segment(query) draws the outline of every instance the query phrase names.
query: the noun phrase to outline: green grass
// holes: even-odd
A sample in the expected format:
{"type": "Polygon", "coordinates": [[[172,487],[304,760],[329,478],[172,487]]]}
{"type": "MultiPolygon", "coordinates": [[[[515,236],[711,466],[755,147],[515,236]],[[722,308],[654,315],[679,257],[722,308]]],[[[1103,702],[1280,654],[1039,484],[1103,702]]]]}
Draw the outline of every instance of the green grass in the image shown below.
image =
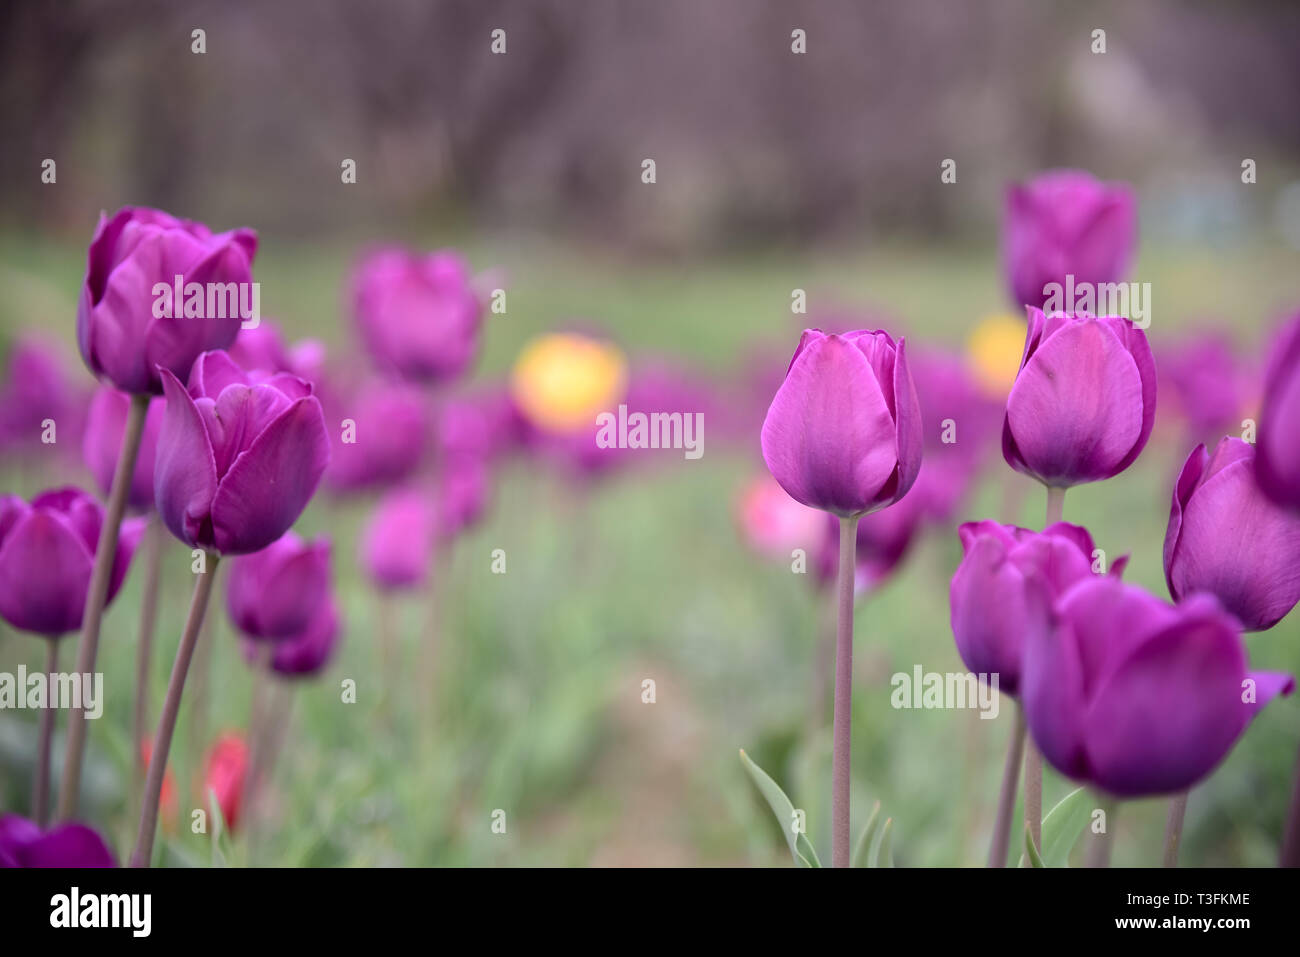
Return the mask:
{"type": "MultiPolygon", "coordinates": [[[[237,832],[230,862],[287,865],[789,864],[784,842],[736,756],[742,746],[804,808],[823,857],[829,804],[829,728],[806,734],[815,644],[823,601],[807,579],[750,554],[734,530],[737,489],[762,466],[753,445],[732,450],[711,442],[703,459],[618,475],[583,494],[534,464],[515,463],[500,475],[492,511],[440,564],[436,596],[414,596],[399,603],[400,667],[386,666],[377,599],[356,570],[356,536],[369,504],[317,497],[299,524],[300,532],[333,536],[340,597],[348,624],[339,657],[324,677],[293,686],[285,743],[256,835],[237,832]],[[491,574],[494,548],[507,550],[508,572],[491,574]],[[357,681],[358,703],[341,702],[340,682],[357,681]],[[641,704],[644,678],[656,680],[657,703],[641,704]],[[507,834],[490,829],[495,809],[506,811],[507,834]]],[[[467,244],[476,267],[501,266],[507,278],[509,313],[491,320],[479,377],[501,376],[527,337],[573,318],[607,325],[631,352],[679,355],[720,379],[734,371],[756,343],[791,350],[800,324],[789,312],[790,289],[807,288],[813,310],[834,303],[875,307],[916,338],[959,346],[977,318],[1002,307],[996,260],[986,253],[903,248],[716,261],[633,264],[596,250],[485,240],[467,244]]],[[[894,855],[899,865],[980,864],[985,857],[1010,715],[982,722],[974,712],[896,711],[888,703],[892,672],[961,670],[948,627],[947,583],[960,554],[954,533],[939,531],[926,539],[893,583],[858,607],[854,743],[854,827],[864,823],[873,799],[895,820],[894,855]]],[[[1216,774],[1192,794],[1182,859],[1188,864],[1267,865],[1276,857],[1297,740],[1297,703],[1285,700],[1265,711],[1216,774]]],[[[1145,250],[1135,277],[1153,283],[1156,339],[1200,318],[1223,317],[1246,346],[1257,346],[1294,291],[1293,265],[1277,252],[1170,249],[1145,250]]],[[[1164,595],[1161,555],[1170,482],[1187,449],[1159,433],[1135,467],[1111,481],[1071,491],[1065,517],[1087,525],[1111,558],[1131,552],[1130,578],[1164,595]]],[[[108,614],[101,646],[107,698],[104,717],[92,725],[86,812],[125,857],[135,825],[126,807],[131,754],[128,740],[140,582],[137,568],[108,614]]],[[[339,302],[353,246],[291,246],[265,237],[258,265],[265,313],[280,318],[290,335],[346,342],[339,302]]],[[[42,327],[74,348],[75,305],[85,251],[73,246],[10,237],[0,240],[0,344],[21,327],[42,327]]],[[[189,787],[197,764],[192,739],[248,722],[251,681],[221,603],[214,607],[207,719],[184,706],[171,764],[181,793],[179,821],[167,837],[169,860],[208,862],[208,839],[189,832],[190,811],[207,803],[189,787]]],[[[153,692],[156,712],[188,602],[189,553],[173,541],[167,556],[153,692]]],[[[25,713],[0,713],[0,796],[6,809],[25,811],[33,723],[25,713]]],[[[1120,809],[1116,864],[1158,863],[1164,802],[1143,800],[1120,809]]],[[[995,460],[965,517],[999,517],[1010,481],[1020,523],[1041,525],[1042,492],[995,460]]],[[[1295,615],[1270,633],[1249,638],[1253,666],[1300,670],[1300,622],[1295,615]]],[[[0,632],[0,670],[39,666],[43,649],[34,637],[0,632]]],[[[87,478],[0,464],[0,488],[29,494],[43,484],[87,478]]],[[[1044,804],[1049,807],[1073,786],[1049,773],[1044,804]]]]}

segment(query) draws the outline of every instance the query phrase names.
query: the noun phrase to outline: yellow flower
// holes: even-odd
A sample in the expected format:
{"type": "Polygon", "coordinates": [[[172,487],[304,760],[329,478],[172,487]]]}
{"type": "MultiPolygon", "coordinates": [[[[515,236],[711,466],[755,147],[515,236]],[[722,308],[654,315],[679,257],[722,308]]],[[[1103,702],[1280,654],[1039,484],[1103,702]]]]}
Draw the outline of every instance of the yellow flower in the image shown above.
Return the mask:
{"type": "Polygon", "coordinates": [[[538,337],[527,344],[517,358],[511,376],[511,391],[522,413],[537,427],[554,432],[572,432],[587,426],[594,427],[597,413],[614,410],[626,393],[627,363],[623,353],[615,345],[572,333],[553,333],[538,337]]]}
{"type": "Polygon", "coordinates": [[[992,395],[1002,399],[1008,395],[1018,372],[1024,348],[1026,333],[1026,320],[1007,313],[987,317],[979,322],[968,338],[967,349],[969,358],[979,383],[992,395]]]}

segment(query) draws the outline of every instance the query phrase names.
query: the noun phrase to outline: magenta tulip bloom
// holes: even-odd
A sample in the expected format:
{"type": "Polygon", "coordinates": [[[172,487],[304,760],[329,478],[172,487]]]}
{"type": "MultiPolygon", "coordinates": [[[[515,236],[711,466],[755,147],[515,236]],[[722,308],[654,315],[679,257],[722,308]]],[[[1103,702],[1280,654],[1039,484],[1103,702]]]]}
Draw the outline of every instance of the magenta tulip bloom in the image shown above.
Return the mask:
{"type": "Polygon", "coordinates": [[[330,448],[321,408],[308,383],[287,373],[268,377],[242,372],[224,352],[205,353],[194,364],[188,391],[169,370],[162,373],[167,405],[158,448],[155,478],[158,512],[171,532],[185,543],[228,555],[263,550],[288,530],[312,496],[329,461],[330,448]]]}
{"type": "Polygon", "coordinates": [[[83,432],[87,391],[75,384],[69,373],[69,364],[58,347],[41,336],[24,334],[13,342],[9,354],[5,377],[0,383],[0,452],[58,452],[71,445],[83,432]],[[53,423],[55,444],[44,444],[48,423],[53,423]]]}
{"type": "Polygon", "coordinates": [[[1003,431],[1003,455],[1009,465],[1051,487],[1067,487],[1114,477],[1133,463],[1145,446],[1154,424],[1156,396],[1156,369],[1145,334],[1126,319],[1044,314],[1032,306],[1028,311],[1027,339],[1021,365],[1007,402],[1003,431]]]}
{"type": "Polygon", "coordinates": [[[324,398],[333,449],[332,461],[326,476],[330,488],[342,492],[385,486],[401,481],[418,470],[428,452],[432,429],[432,414],[426,396],[412,386],[373,379],[344,394],[329,392],[324,398]]]}
{"type": "Polygon", "coordinates": [[[1261,492],[1255,480],[1256,447],[1236,437],[1224,437],[1211,455],[1202,444],[1190,454],[1175,485],[1164,549],[1164,563],[1169,592],[1176,602],[1199,590],[1213,594],[1250,631],[1265,630],[1278,623],[1300,600],[1300,518],[1276,505],[1261,492]]]}
{"type": "Polygon", "coordinates": [[[392,590],[417,587],[427,581],[440,521],[438,507],[430,495],[422,490],[402,489],[389,494],[378,504],[363,533],[360,550],[360,563],[370,579],[383,590],[392,590]]]}
{"type": "Polygon", "coordinates": [[[237,308],[232,318],[183,318],[184,301],[167,303],[177,318],[157,314],[161,295],[154,289],[159,283],[174,290],[177,275],[182,277],[182,289],[194,282],[207,289],[209,284],[236,284],[236,304],[240,288],[252,281],[251,268],[257,249],[257,233],[245,228],[215,235],[202,223],[177,219],[162,211],[139,207],[125,207],[110,218],[102,216],[89,248],[87,271],[78,308],[77,333],[82,357],[94,375],[129,393],[161,393],[160,367],[179,377],[187,377],[199,354],[231,345],[241,326],[237,308]]]}
{"type": "MultiPolygon", "coordinates": [[[[80,628],[105,510],[93,497],[78,489],[69,487],[45,492],[28,504],[13,495],[0,496],[0,616],[17,629],[55,638],[80,628]]],[[[122,585],[135,549],[144,531],[144,519],[127,519],[122,523],[106,602],[110,602],[122,585]]]]}
{"type": "Polygon", "coordinates": [[[1158,350],[1161,394],[1173,396],[1168,409],[1181,415],[1197,438],[1216,436],[1239,429],[1248,400],[1249,376],[1236,356],[1226,335],[1211,331],[1158,350]]]}
{"type": "Polygon", "coordinates": [[[1098,284],[1120,281],[1125,277],[1136,243],[1136,198],[1128,184],[1104,184],[1085,172],[1069,170],[1046,172],[1027,183],[1010,186],[1006,195],[1003,230],[1003,254],[1009,290],[1015,305],[1042,307],[1049,297],[1043,288],[1052,282],[1065,286],[1067,275],[1072,275],[1076,286],[1080,283],[1098,284]]]}
{"type": "Polygon", "coordinates": [[[248,638],[276,642],[296,637],[305,631],[330,599],[331,589],[331,545],[325,538],[307,544],[291,531],[261,551],[236,557],[231,563],[227,593],[228,611],[233,622],[248,638]]]}
{"type": "MultiPolygon", "coordinates": [[[[314,676],[326,667],[336,651],[341,635],[341,624],[335,600],[330,596],[302,632],[271,645],[270,666],[272,671],[285,678],[304,678],[314,676]]],[[[255,662],[259,652],[258,642],[245,638],[244,645],[245,658],[255,662]]]]}
{"type": "Polygon", "coordinates": [[[1270,364],[1265,381],[1264,399],[1259,426],[1256,472],[1260,486],[1273,501],[1295,511],[1300,511],[1300,314],[1286,326],[1273,347],[1270,364]]]}
{"type": "Polygon", "coordinates": [[[101,836],[91,828],[78,823],[65,823],[44,832],[34,823],[15,814],[0,815],[0,867],[23,868],[111,868],[117,866],[115,858],[101,836]]]}
{"type": "Polygon", "coordinates": [[[1226,755],[1254,715],[1276,694],[1289,694],[1295,684],[1290,675],[1249,671],[1239,624],[1211,595],[1196,594],[1176,607],[1110,577],[1094,577],[1077,583],[1055,605],[1059,623],[1055,632],[1032,632],[1027,636],[1021,692],[1029,729],[1043,756],[1061,773],[1125,799],[1186,791],[1211,772],[1226,755]]]}
{"type": "Polygon", "coordinates": [[[896,342],[882,331],[827,335],[817,330],[805,330],[783,382],[771,404],[761,431],[762,455],[773,476],[792,498],[807,506],[845,517],[859,516],[896,502],[913,486],[921,465],[923,435],[919,402],[907,365],[903,339],[896,342]]]}
{"type": "MultiPolygon", "coordinates": [[[[959,529],[964,556],[950,584],[951,625],[959,654],[972,673],[999,674],[999,689],[1013,696],[1019,692],[1024,648],[1027,636],[1051,631],[1051,608],[1053,601],[1075,584],[1092,576],[1094,542],[1085,528],[1061,522],[1039,532],[986,520],[962,524],[959,529]]],[[[1111,574],[1121,574],[1127,559],[1117,560],[1111,574]]]]}
{"type": "MultiPolygon", "coordinates": [[[[110,491],[129,411],[130,396],[106,385],[96,390],[90,404],[82,446],[83,459],[88,469],[105,495],[110,491]]],[[[153,482],[158,440],[165,411],[165,401],[159,396],[150,401],[138,455],[128,491],[127,505],[136,509],[152,509],[155,498],[153,482]]]]}
{"type": "Polygon", "coordinates": [[[393,247],[372,252],[359,263],[353,279],[355,318],[363,340],[379,366],[420,382],[444,381],[465,372],[477,352],[484,307],[471,284],[471,277],[464,261],[453,251],[440,251],[425,255],[393,247]]]}

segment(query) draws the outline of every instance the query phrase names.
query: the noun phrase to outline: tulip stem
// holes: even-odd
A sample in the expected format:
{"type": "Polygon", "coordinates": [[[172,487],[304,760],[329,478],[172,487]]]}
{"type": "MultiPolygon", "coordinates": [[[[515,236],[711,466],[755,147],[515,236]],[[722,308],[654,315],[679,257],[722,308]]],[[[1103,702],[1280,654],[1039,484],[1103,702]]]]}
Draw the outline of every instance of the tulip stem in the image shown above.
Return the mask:
{"type": "Polygon", "coordinates": [[[153,646],[157,613],[162,550],[164,542],[164,530],[159,516],[155,515],[150,518],[146,532],[146,562],[137,650],[136,675],[136,693],[133,718],[134,774],[132,780],[134,799],[130,807],[138,807],[141,787],[145,771],[144,762],[144,744],[148,736],[150,684],[152,670],[153,646]]]}
{"type": "Polygon", "coordinates": [[[48,821],[48,807],[51,755],[53,732],[57,711],[51,698],[57,679],[59,649],[57,637],[47,638],[46,666],[45,670],[48,677],[46,701],[39,720],[37,759],[32,795],[32,817],[37,826],[44,829],[48,821]]]}
{"type": "Polygon", "coordinates": [[[1279,861],[1280,867],[1300,867],[1300,754],[1298,754],[1292,789],[1292,794],[1279,861]]]}
{"type": "Polygon", "coordinates": [[[1049,526],[1063,520],[1066,489],[1062,487],[1047,487],[1046,525],[1049,526]]]}
{"type": "Polygon", "coordinates": [[[131,860],[131,867],[148,867],[151,860],[164,775],[186,678],[193,655],[215,579],[219,556],[209,552],[207,569],[197,575],[189,611],[170,677],[151,753],[135,848],[131,860]]]}
{"type": "MultiPolygon", "coordinates": [[[[106,510],[98,539],[92,575],[85,602],[81,634],[76,661],[76,672],[86,675],[94,673],[102,617],[117,551],[120,527],[140,447],[145,421],[151,398],[150,394],[137,394],[132,397],[106,510]]],[[[82,707],[73,708],[69,716],[64,768],[60,791],[57,814],[58,820],[67,820],[75,815],[79,796],[80,778],[87,731],[84,703],[82,707]]]]}
{"type": "Polygon", "coordinates": [[[841,518],[836,598],[838,617],[833,730],[832,801],[832,867],[847,868],[850,863],[850,784],[852,669],[854,594],[858,516],[841,518]]]}
{"type": "Polygon", "coordinates": [[[1109,868],[1113,841],[1114,819],[1117,815],[1118,803],[1105,796],[1098,794],[1098,807],[1104,812],[1105,830],[1099,834],[1092,833],[1086,859],[1086,866],[1090,868],[1109,868]]]}
{"type": "Polygon", "coordinates": [[[1023,710],[1014,705],[1014,727],[1009,740],[999,798],[998,809],[988,863],[989,867],[1001,868],[1007,865],[1008,849],[1022,754],[1026,736],[1026,723],[1023,710]]]}
{"type": "Polygon", "coordinates": [[[1180,843],[1189,794],[1188,792],[1182,792],[1171,799],[1169,804],[1165,835],[1163,866],[1167,868],[1177,867],[1180,843]]]}

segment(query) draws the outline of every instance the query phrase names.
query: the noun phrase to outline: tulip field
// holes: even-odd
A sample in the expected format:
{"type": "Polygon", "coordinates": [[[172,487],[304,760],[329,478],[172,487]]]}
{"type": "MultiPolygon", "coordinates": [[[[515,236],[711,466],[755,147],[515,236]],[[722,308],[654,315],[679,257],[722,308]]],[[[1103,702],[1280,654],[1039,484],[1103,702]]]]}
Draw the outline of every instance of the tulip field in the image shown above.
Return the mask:
{"type": "MultiPolygon", "coordinates": [[[[1296,782],[1300,711],[1289,676],[1300,673],[1300,519],[1250,482],[1234,493],[1207,482],[1268,452],[1282,499],[1296,491],[1295,358],[1284,324],[1297,313],[1293,254],[1265,244],[1219,249],[1121,234],[1133,255],[1068,269],[1099,282],[1139,276],[1152,289],[1149,326],[1011,305],[1056,275],[1010,272],[993,234],[980,246],[910,244],[636,261],[578,243],[534,243],[454,229],[310,242],[223,220],[200,232],[164,213],[129,207],[85,222],[85,243],[2,236],[0,240],[0,675],[39,674],[55,641],[62,672],[78,669],[93,546],[73,556],[48,528],[102,530],[128,419],[137,415],[151,467],[122,479],[121,586],[110,580],[94,663],[103,713],[84,721],[84,760],[68,757],[72,709],[56,708],[43,809],[34,808],[43,709],[0,702],[0,862],[167,866],[780,866],[840,863],[846,832],[873,866],[982,866],[997,857],[1014,867],[1026,853],[1023,779],[1004,787],[1004,760],[1023,712],[1042,773],[1039,846],[1049,865],[1160,866],[1172,797],[1189,794],[1175,857],[1183,867],[1277,865],[1296,782]],[[175,270],[261,284],[258,327],[178,316],[118,337],[151,303],[134,272],[166,274],[175,270]],[[930,702],[924,676],[993,673],[1003,682],[981,706],[930,702]],[[1084,668],[1130,675],[1124,689],[1072,718],[1070,696],[1100,694],[1058,655],[1077,634],[1084,668]],[[1049,401],[1035,397],[1030,340],[1078,335],[1052,368],[1049,401]],[[1141,668],[1096,664],[1159,631],[1170,651],[1141,668]],[[619,405],[683,422],[642,444],[619,405]],[[1041,482],[1064,489],[1062,532],[1040,534],[1052,506],[1041,482]],[[856,562],[837,563],[838,534],[856,527],[856,562]],[[1234,701],[1244,680],[1262,699],[1246,715],[1234,701]],[[73,848],[67,821],[86,826],[99,841],[73,848]],[[835,757],[844,728],[851,729],[851,770],[835,757]],[[179,650],[191,655],[170,716],[179,650]],[[847,626],[852,668],[836,666],[847,626]],[[83,499],[36,497],[72,485],[83,499]],[[1166,546],[1177,483],[1179,526],[1166,546]],[[1053,590],[1077,563],[1079,584],[1053,590]]],[[[1094,197],[1040,191],[1033,200],[1067,219],[1094,197]]],[[[1011,202],[1002,229],[1034,229],[1011,202]]]]}

